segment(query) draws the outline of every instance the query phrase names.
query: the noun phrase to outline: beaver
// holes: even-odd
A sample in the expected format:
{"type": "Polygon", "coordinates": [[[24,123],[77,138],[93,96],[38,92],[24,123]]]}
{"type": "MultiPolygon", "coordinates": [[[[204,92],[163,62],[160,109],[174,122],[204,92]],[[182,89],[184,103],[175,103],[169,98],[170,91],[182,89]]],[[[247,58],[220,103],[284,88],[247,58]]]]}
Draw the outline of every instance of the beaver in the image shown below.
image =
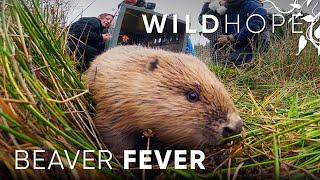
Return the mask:
{"type": "Polygon", "coordinates": [[[89,90],[93,95],[96,110],[96,114],[93,120],[96,127],[103,141],[112,152],[117,155],[122,155],[124,149],[134,149],[138,143],[136,138],[141,136],[143,131],[149,129],[153,131],[155,137],[159,141],[177,148],[194,149],[199,149],[204,146],[215,146],[220,144],[223,138],[239,133],[241,131],[243,122],[238,113],[230,96],[224,86],[202,61],[192,56],[180,53],[175,53],[157,49],[153,49],[137,46],[120,46],[111,49],[97,57],[92,63],[87,72],[87,81],[89,90]]]}

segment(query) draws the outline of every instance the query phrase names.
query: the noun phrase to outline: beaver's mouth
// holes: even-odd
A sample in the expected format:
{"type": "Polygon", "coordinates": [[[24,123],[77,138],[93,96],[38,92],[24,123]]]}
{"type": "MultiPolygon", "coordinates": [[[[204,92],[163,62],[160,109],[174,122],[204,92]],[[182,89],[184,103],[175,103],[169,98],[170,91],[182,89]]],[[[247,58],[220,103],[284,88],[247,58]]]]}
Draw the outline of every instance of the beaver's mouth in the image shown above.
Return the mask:
{"type": "Polygon", "coordinates": [[[202,129],[202,133],[206,140],[206,143],[204,143],[208,146],[214,147],[215,146],[222,144],[223,142],[222,132],[220,133],[213,129],[207,126],[202,129]]]}
{"type": "Polygon", "coordinates": [[[220,147],[228,144],[233,141],[233,142],[237,142],[240,141],[240,138],[232,137],[224,138],[223,136],[222,129],[221,132],[218,131],[209,127],[206,127],[202,129],[202,133],[204,137],[206,140],[206,142],[204,146],[214,148],[218,146],[220,147]]]}

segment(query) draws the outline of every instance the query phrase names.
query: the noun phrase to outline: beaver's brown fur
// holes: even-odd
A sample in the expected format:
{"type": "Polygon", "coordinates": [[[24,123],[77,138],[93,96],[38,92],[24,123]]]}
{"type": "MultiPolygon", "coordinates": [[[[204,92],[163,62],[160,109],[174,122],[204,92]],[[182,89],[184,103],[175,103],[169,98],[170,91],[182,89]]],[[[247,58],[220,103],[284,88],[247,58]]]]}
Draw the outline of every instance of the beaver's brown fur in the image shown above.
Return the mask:
{"type": "Polygon", "coordinates": [[[145,48],[137,46],[125,46],[114,48],[99,56],[94,60],[87,73],[89,89],[94,96],[97,114],[94,118],[94,122],[105,144],[116,154],[122,154],[124,149],[133,149],[136,144],[136,137],[142,135],[142,131],[148,129],[153,130],[156,138],[161,142],[168,144],[174,145],[179,148],[198,149],[203,145],[216,145],[220,143],[223,136],[241,132],[242,122],[230,97],[223,85],[204,63],[192,56],[164,51],[145,48]]]}

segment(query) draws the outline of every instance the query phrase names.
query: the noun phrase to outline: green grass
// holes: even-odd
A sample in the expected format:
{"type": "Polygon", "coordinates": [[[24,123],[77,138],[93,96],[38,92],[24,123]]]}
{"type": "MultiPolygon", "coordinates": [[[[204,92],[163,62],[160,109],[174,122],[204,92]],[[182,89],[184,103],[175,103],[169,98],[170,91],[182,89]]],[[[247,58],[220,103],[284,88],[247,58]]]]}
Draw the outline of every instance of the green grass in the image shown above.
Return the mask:
{"type": "MultiPolygon", "coordinates": [[[[24,146],[31,150],[39,148],[51,150],[68,150],[74,158],[76,150],[90,149],[91,150],[106,149],[97,136],[91,117],[90,112],[94,112],[91,103],[91,98],[82,81],[80,80],[79,75],[74,69],[74,61],[70,59],[65,49],[66,30],[58,27],[57,25],[52,28],[45,17],[50,17],[36,1],[25,5],[25,1],[12,0],[10,1],[1,1],[0,54],[1,69],[0,88],[1,97],[0,102],[0,143],[7,146],[0,146],[1,155],[0,160],[8,169],[14,169],[14,149],[24,149],[24,146]]],[[[45,177],[49,175],[40,171],[14,172],[13,176],[18,176],[31,177],[35,175],[45,177]]],[[[116,177],[117,175],[108,171],[101,171],[100,174],[109,176],[116,177]]],[[[122,169],[122,165],[113,160],[112,165],[115,169],[122,169]]],[[[98,151],[93,155],[96,160],[98,157],[98,151]]],[[[132,174],[128,172],[122,172],[129,176],[132,174]]],[[[79,166],[76,171],[82,171],[79,166]]],[[[107,155],[103,155],[103,158],[107,159],[107,155]]],[[[72,174],[76,172],[68,172],[72,174]]],[[[95,175],[99,177],[99,173],[95,175]]]]}
{"type": "Polygon", "coordinates": [[[320,124],[320,60],[314,47],[310,46],[299,56],[295,56],[297,50],[298,36],[292,34],[283,41],[273,42],[272,48],[267,54],[257,55],[255,61],[249,67],[243,68],[224,68],[209,64],[210,69],[215,72],[228,87],[245,122],[245,127],[246,135],[241,143],[243,143],[242,154],[232,159],[234,163],[231,168],[225,165],[214,175],[209,175],[219,177],[218,173],[225,174],[232,169],[232,173],[240,163],[244,162],[238,174],[240,176],[244,174],[248,174],[270,178],[272,177],[276,179],[284,176],[294,178],[299,178],[307,176],[312,178],[319,177],[320,158],[320,138],[319,134],[320,124]]]}
{"type": "MultiPolygon", "coordinates": [[[[59,19],[63,18],[63,12],[56,11],[52,13],[50,6],[42,5],[37,1],[29,1],[26,5],[24,0],[0,1],[0,102],[0,177],[40,177],[47,178],[53,176],[48,172],[41,170],[14,171],[14,149],[39,149],[57,150],[63,156],[63,150],[68,150],[73,161],[77,150],[89,149],[96,150],[106,148],[97,135],[91,117],[94,112],[90,96],[79,74],[74,69],[75,64],[65,50],[67,29],[60,27],[59,19]]],[[[194,179],[214,177],[220,179],[242,177],[247,175],[278,179],[282,177],[299,178],[304,177],[315,178],[320,176],[320,61],[313,46],[308,46],[300,56],[295,56],[297,50],[298,36],[291,35],[283,40],[272,43],[272,49],[266,54],[256,56],[254,63],[245,68],[225,68],[209,64],[209,68],[223,81],[231,93],[234,100],[245,123],[243,134],[237,136],[241,141],[232,146],[225,147],[224,152],[228,154],[221,157],[218,164],[214,164],[208,159],[207,170],[201,173],[189,170],[183,171],[169,168],[159,175],[164,178],[183,178],[194,179]]],[[[133,176],[132,172],[122,170],[122,166],[115,158],[112,163],[113,171],[106,170],[100,171],[82,171],[82,161],[80,157],[75,170],[61,172],[60,177],[73,177],[77,175],[83,178],[94,178],[111,177],[116,178],[133,176]]],[[[94,153],[93,158],[98,159],[98,154],[94,153]]],[[[53,3],[53,8],[60,5],[53,3]]]]}

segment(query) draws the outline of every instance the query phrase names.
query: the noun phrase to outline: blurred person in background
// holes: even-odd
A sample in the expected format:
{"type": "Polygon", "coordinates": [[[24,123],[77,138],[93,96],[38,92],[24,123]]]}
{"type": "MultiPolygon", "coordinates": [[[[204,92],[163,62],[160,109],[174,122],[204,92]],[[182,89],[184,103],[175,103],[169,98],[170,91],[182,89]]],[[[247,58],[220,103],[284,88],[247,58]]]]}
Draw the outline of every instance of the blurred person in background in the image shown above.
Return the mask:
{"type": "Polygon", "coordinates": [[[71,24],[69,31],[69,35],[68,44],[70,54],[74,56],[74,57],[79,63],[77,69],[81,72],[85,71],[89,66],[91,61],[93,61],[95,57],[104,52],[105,48],[105,43],[111,39],[111,35],[102,33],[110,27],[113,20],[113,15],[108,13],[104,13],[96,17],[83,17],[71,24]]]}
{"type": "MultiPolygon", "coordinates": [[[[247,19],[252,15],[255,14],[262,16],[267,23],[267,12],[262,5],[261,0],[212,0],[205,3],[199,16],[199,21],[202,25],[202,16],[206,14],[215,15],[220,21],[220,25],[218,25],[222,27],[222,34],[217,38],[215,42],[210,42],[210,47],[216,46],[220,47],[228,44],[232,45],[232,50],[224,60],[224,64],[228,66],[240,66],[247,63],[251,62],[253,58],[253,53],[259,45],[264,45],[258,48],[262,51],[267,51],[269,47],[270,37],[269,33],[266,29],[258,35],[250,32],[246,24],[247,19]],[[227,33],[225,33],[225,21],[226,13],[228,16],[227,22],[234,23],[238,21],[238,14],[239,18],[240,31],[237,30],[237,25],[229,24],[227,29],[227,33]]],[[[248,24],[249,28],[253,31],[257,31],[261,30],[264,26],[264,21],[259,17],[255,16],[250,19],[248,24]]],[[[212,21],[208,21],[207,24],[215,22],[212,21]]]]}

